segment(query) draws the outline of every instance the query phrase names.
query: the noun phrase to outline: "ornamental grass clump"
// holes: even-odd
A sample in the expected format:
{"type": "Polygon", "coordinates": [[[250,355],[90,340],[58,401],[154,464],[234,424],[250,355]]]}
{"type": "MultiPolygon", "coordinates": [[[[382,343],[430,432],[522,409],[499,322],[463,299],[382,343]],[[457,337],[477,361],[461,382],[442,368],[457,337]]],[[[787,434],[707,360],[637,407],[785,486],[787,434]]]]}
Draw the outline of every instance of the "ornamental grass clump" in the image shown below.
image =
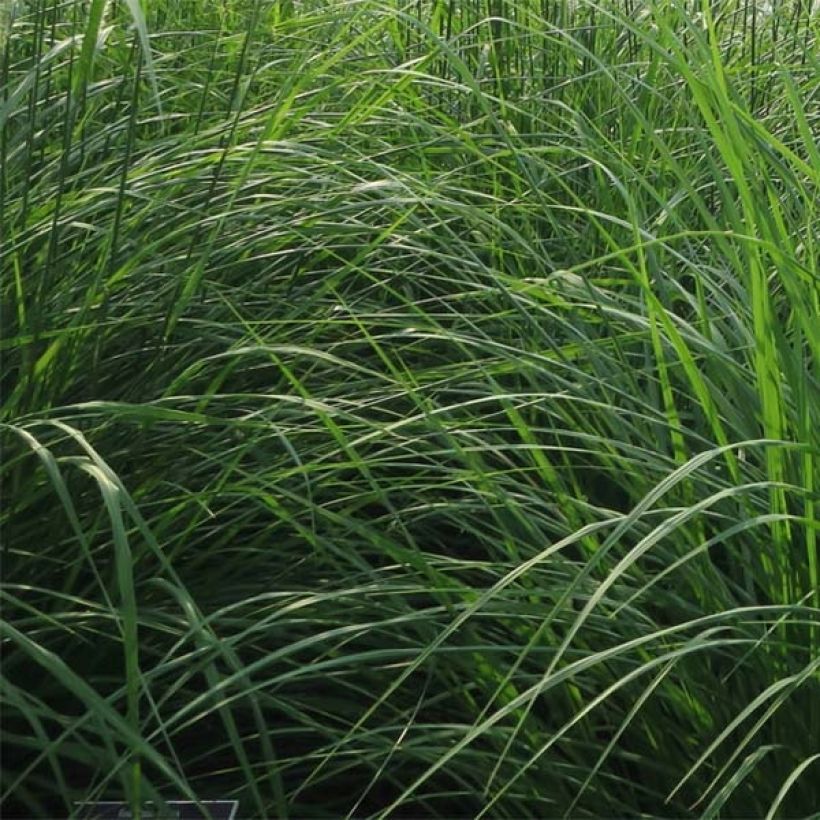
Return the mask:
{"type": "Polygon", "coordinates": [[[807,817],[820,806],[820,577],[817,534],[820,373],[818,24],[816,5],[790,0],[777,4],[510,0],[127,2],[0,3],[0,179],[3,707],[0,806],[6,817],[74,816],[76,802],[236,799],[244,817],[807,817]]]}

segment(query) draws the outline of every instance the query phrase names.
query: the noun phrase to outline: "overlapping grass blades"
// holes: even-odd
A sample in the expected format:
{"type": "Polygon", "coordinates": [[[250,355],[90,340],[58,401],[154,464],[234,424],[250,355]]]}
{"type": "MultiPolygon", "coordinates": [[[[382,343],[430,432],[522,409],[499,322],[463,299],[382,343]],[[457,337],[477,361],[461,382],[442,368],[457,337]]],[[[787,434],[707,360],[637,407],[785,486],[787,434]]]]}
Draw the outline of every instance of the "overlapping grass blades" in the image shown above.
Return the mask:
{"type": "Polygon", "coordinates": [[[242,816],[795,817],[816,813],[820,687],[820,590],[817,537],[820,358],[818,263],[818,16],[810,4],[580,2],[517,0],[103,3],[37,1],[2,5],[0,228],[2,232],[3,716],[2,808],[7,817],[67,815],[77,800],[238,797],[242,816]]]}

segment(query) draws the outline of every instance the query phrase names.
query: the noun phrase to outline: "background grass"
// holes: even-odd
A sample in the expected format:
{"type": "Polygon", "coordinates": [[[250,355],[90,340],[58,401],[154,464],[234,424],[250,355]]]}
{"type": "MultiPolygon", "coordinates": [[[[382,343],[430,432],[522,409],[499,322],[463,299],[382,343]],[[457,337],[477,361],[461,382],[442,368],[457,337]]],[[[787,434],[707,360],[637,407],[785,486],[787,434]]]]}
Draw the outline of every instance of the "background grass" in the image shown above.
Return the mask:
{"type": "Polygon", "coordinates": [[[818,14],[808,2],[683,2],[227,0],[220,1],[5,0],[2,7],[0,228],[2,239],[3,816],[65,817],[77,799],[239,798],[242,817],[805,817],[820,809],[820,590],[817,531],[820,372],[818,14]]]}

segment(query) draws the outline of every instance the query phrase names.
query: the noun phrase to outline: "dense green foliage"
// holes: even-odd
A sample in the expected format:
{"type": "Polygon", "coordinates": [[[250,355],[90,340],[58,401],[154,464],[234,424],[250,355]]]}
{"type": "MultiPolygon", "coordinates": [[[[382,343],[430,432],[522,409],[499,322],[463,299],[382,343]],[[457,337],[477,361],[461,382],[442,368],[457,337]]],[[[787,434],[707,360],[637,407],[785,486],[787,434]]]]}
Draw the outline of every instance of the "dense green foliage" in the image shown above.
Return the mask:
{"type": "Polygon", "coordinates": [[[3,816],[65,817],[77,799],[238,797],[243,817],[805,817],[820,809],[820,615],[817,530],[820,411],[819,59],[817,6],[798,0],[767,9],[745,1],[601,0],[220,0],[4,0],[2,10],[0,230],[2,234],[3,725],[3,816]]]}

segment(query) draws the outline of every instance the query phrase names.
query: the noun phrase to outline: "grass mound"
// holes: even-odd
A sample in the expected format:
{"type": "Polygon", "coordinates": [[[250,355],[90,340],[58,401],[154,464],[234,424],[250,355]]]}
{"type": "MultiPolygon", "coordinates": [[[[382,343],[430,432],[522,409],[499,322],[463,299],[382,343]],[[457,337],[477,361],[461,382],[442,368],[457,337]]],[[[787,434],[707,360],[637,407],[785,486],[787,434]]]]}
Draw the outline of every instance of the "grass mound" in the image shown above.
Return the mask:
{"type": "Polygon", "coordinates": [[[64,817],[79,799],[239,798],[242,817],[798,817],[817,812],[820,765],[820,584],[817,531],[820,376],[818,14],[806,1],[780,4],[537,0],[294,0],[19,2],[0,3],[0,213],[2,288],[3,759],[0,798],[5,816],[64,817]]]}

